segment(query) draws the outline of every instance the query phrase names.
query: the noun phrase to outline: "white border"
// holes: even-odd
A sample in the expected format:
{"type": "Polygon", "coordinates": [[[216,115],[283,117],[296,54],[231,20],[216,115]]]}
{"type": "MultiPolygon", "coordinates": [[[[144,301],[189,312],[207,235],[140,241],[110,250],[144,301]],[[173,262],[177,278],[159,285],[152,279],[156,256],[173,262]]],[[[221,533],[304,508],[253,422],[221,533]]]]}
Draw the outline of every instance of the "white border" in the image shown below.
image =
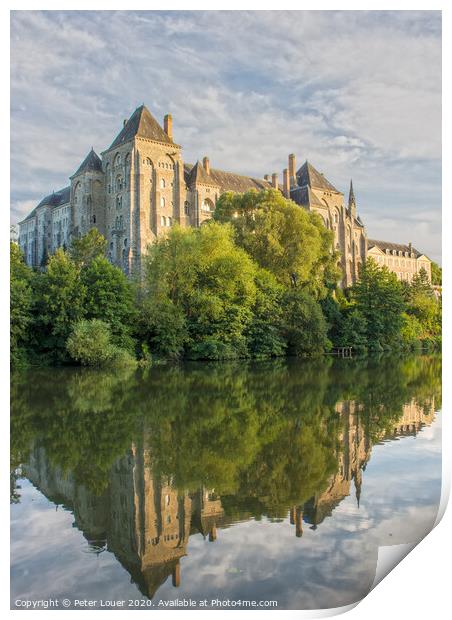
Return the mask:
{"type": "MultiPolygon", "coordinates": [[[[4,538],[2,549],[9,549],[8,466],[8,411],[9,407],[8,316],[8,303],[9,179],[9,10],[102,10],[111,9],[134,10],[220,10],[271,10],[443,10],[443,110],[446,115],[451,105],[450,94],[451,82],[448,58],[452,56],[450,48],[451,28],[451,11],[444,2],[387,2],[352,1],[282,2],[277,3],[261,2],[195,2],[169,1],[164,4],[142,0],[126,3],[113,0],[109,2],[79,0],[75,2],[48,1],[39,3],[18,0],[1,9],[0,19],[2,55],[3,93],[0,102],[1,109],[3,149],[0,186],[4,198],[0,212],[3,221],[0,228],[2,235],[0,268],[4,293],[1,308],[2,327],[1,336],[2,355],[0,359],[1,369],[1,393],[6,403],[2,416],[3,433],[2,496],[5,506],[1,513],[1,531],[4,538]]],[[[433,617],[440,620],[449,616],[449,601],[451,552],[452,513],[449,508],[437,527],[357,606],[347,613],[350,619],[380,620],[383,615],[389,617],[408,617],[412,620],[433,617]]],[[[443,201],[445,207],[443,217],[443,265],[445,277],[444,292],[444,377],[452,377],[449,362],[450,341],[449,298],[450,245],[446,244],[445,231],[452,231],[450,211],[452,207],[451,194],[451,161],[449,144],[445,140],[446,117],[443,123],[443,201]]],[[[444,512],[449,493],[451,464],[450,452],[451,426],[449,419],[450,388],[446,380],[443,393],[443,466],[443,494],[440,512],[444,512]]],[[[255,612],[207,611],[208,617],[227,614],[250,619],[257,616],[320,617],[331,614],[332,609],[316,612],[278,610],[275,615],[272,611],[255,612]]],[[[9,611],[9,554],[5,553],[1,564],[2,604],[4,612],[15,615],[28,613],[23,611],[9,611]]],[[[165,614],[165,618],[200,618],[198,611],[152,612],[165,614]]],[[[71,616],[80,614],[85,619],[91,614],[108,614],[108,611],[83,612],[72,611],[71,616]]],[[[130,613],[117,611],[114,617],[119,619],[130,613]]],[[[52,612],[36,611],[40,618],[52,612]]],[[[336,611],[344,612],[349,608],[336,611]]]]}

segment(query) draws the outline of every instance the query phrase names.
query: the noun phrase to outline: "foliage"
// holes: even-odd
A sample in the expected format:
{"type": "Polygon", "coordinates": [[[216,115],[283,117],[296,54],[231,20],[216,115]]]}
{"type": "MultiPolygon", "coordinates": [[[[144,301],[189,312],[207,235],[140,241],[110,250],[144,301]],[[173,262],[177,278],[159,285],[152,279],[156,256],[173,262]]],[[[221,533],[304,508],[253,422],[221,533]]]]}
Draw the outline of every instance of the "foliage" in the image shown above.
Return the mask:
{"type": "Polygon", "coordinates": [[[253,319],[244,331],[250,356],[260,358],[282,356],[286,351],[286,342],[282,333],[283,303],[284,288],[278,284],[274,276],[269,272],[263,269],[258,269],[255,276],[256,290],[256,298],[252,309],[253,319]]]}
{"type": "Polygon", "coordinates": [[[36,335],[38,347],[42,352],[48,352],[55,361],[67,361],[66,342],[74,324],[84,318],[85,312],[86,288],[82,281],[80,268],[63,249],[58,249],[49,260],[46,271],[36,277],[34,290],[36,326],[36,335]]]}
{"type": "Polygon", "coordinates": [[[287,342],[289,352],[297,356],[302,355],[319,354],[330,348],[331,344],[327,337],[327,325],[320,306],[307,292],[296,288],[287,290],[283,298],[283,329],[287,342]]]}
{"type": "Polygon", "coordinates": [[[432,285],[441,286],[442,286],[442,269],[436,262],[432,261],[431,264],[431,277],[432,285]]]}
{"type": "Polygon", "coordinates": [[[100,232],[96,228],[92,228],[86,235],[72,240],[69,252],[71,257],[78,265],[82,267],[90,265],[96,258],[106,258],[107,241],[100,232]]]}
{"type": "Polygon", "coordinates": [[[136,323],[135,294],[131,283],[120,269],[108,262],[106,258],[97,255],[81,272],[81,280],[86,290],[85,310],[87,319],[99,319],[109,324],[112,336],[112,342],[119,347],[133,351],[133,341],[132,337],[133,327],[136,323]]]}
{"type": "Polygon", "coordinates": [[[396,275],[385,267],[380,267],[370,257],[364,264],[359,281],[352,287],[351,294],[357,311],[365,321],[365,334],[369,348],[378,350],[379,348],[398,344],[403,323],[402,313],[405,308],[402,289],[396,275]]]}
{"type": "Polygon", "coordinates": [[[340,276],[335,266],[337,258],[332,251],[332,232],[326,228],[320,216],[308,212],[286,198],[278,190],[270,189],[257,192],[253,190],[242,194],[227,192],[221,195],[217,203],[214,215],[216,221],[230,223],[234,229],[235,242],[246,251],[259,266],[271,272],[283,286],[290,287],[294,279],[299,286],[305,286],[316,296],[324,296],[326,284],[336,283],[340,276]]]}
{"type": "Polygon", "coordinates": [[[32,322],[32,288],[31,284],[33,276],[32,270],[25,264],[22,253],[17,243],[11,241],[10,246],[10,346],[11,364],[16,367],[26,364],[27,360],[27,350],[30,338],[30,329],[32,322]]]}
{"type": "Polygon", "coordinates": [[[67,349],[71,358],[85,366],[101,366],[106,364],[111,361],[114,356],[114,349],[111,343],[111,332],[108,324],[98,319],[92,319],[90,320],[83,320],[74,324],[72,331],[67,341],[67,349]]]}
{"type": "Polygon", "coordinates": [[[196,359],[222,359],[234,356],[246,355],[245,329],[252,320],[252,309],[256,295],[256,286],[255,282],[256,266],[243,250],[234,245],[231,228],[213,223],[197,229],[182,229],[174,226],[165,238],[159,239],[150,247],[145,269],[145,292],[142,306],[150,340],[160,354],[179,354],[183,349],[187,356],[196,359]],[[164,324],[170,328],[169,336],[159,323],[162,309],[164,324]]]}

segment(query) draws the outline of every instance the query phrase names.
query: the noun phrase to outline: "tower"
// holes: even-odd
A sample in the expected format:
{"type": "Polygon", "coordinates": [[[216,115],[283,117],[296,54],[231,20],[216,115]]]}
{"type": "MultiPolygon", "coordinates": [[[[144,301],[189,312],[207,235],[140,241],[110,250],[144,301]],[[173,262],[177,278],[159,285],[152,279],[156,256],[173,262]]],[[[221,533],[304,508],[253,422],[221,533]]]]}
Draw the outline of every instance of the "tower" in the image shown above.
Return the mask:
{"type": "Polygon", "coordinates": [[[102,163],[99,157],[92,148],[77,170],[70,178],[71,183],[70,190],[71,216],[71,235],[74,237],[79,237],[87,233],[92,227],[96,227],[105,236],[105,213],[104,190],[104,174],[102,170],[102,163]]]}
{"type": "Polygon", "coordinates": [[[148,245],[154,241],[158,235],[177,222],[185,226],[185,215],[180,211],[185,199],[185,188],[181,147],[173,142],[172,121],[171,115],[165,115],[164,129],[143,104],[135,110],[109,148],[102,153],[106,182],[107,225],[106,234],[109,246],[109,257],[112,262],[123,268],[126,273],[140,271],[141,259],[148,245]]]}

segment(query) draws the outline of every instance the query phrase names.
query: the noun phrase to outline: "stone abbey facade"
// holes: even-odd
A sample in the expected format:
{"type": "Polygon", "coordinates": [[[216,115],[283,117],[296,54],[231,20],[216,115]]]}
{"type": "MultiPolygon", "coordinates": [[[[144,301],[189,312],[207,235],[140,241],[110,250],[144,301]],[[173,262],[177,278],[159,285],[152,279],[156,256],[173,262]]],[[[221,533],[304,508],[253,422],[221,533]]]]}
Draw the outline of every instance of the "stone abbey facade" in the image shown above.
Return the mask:
{"type": "MultiPolygon", "coordinates": [[[[108,149],[102,152],[100,157],[92,150],[70,178],[70,185],[45,197],[19,225],[19,244],[23,251],[27,264],[37,267],[44,265],[48,256],[59,247],[66,247],[71,239],[84,235],[94,226],[107,238],[110,261],[128,274],[139,272],[142,257],[148,245],[175,223],[181,226],[199,226],[211,217],[218,197],[226,191],[243,192],[253,189],[275,188],[304,208],[319,214],[328,228],[334,231],[334,246],[340,253],[343,287],[355,283],[361,265],[369,255],[385,256],[385,242],[369,242],[364,225],[358,215],[352,182],[346,206],[344,195],[307,161],[297,171],[295,155],[288,155],[288,166],[282,173],[282,185],[278,172],[259,179],[211,168],[209,158],[205,157],[193,165],[183,162],[181,146],[174,142],[171,115],[165,115],[163,128],[143,104],[134,111],[108,149]]],[[[400,277],[413,274],[423,265],[430,275],[430,259],[413,249],[410,267],[403,270],[388,260],[385,264],[400,277]]]]}

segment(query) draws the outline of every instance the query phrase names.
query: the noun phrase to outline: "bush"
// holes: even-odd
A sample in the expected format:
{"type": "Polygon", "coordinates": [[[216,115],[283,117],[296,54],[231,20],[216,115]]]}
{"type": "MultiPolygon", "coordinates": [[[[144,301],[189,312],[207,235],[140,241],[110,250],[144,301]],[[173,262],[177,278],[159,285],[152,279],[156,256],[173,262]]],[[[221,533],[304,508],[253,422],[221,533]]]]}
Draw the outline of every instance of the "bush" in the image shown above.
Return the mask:
{"type": "Polygon", "coordinates": [[[76,323],[67,341],[67,350],[72,359],[85,366],[99,367],[109,365],[121,366],[135,364],[135,360],[127,351],[115,346],[111,342],[111,332],[108,324],[98,319],[93,319],[89,320],[83,320],[76,323]]]}

